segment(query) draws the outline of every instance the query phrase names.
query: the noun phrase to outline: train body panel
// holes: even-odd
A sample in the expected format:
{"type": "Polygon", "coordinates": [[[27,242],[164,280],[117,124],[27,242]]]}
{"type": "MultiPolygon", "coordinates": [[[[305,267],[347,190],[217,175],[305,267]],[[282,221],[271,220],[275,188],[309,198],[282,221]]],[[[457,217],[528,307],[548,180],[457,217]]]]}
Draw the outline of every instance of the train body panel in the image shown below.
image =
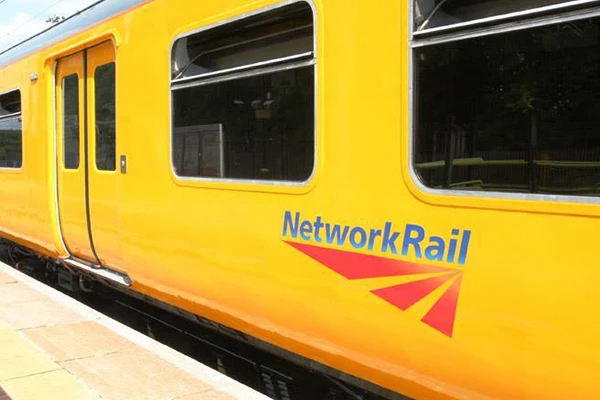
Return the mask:
{"type": "MultiPolygon", "coordinates": [[[[176,40],[189,32],[283,4],[276,1],[223,0],[198,6],[195,1],[150,1],[0,69],[0,92],[20,87],[23,105],[23,168],[19,171],[1,170],[0,233],[56,259],[69,256],[61,241],[56,199],[53,96],[56,64],[66,56],[99,45],[116,49],[116,161],[114,177],[100,185],[90,178],[90,191],[103,194],[91,206],[91,229],[99,259],[109,267],[125,272],[133,279],[133,289],[377,385],[414,398],[596,398],[600,393],[594,380],[600,368],[599,324],[590,311],[600,307],[592,234],[597,231],[599,207],[595,204],[508,198],[461,197],[429,193],[415,183],[410,172],[411,99],[408,1],[354,2],[314,0],[315,70],[315,168],[307,182],[292,184],[186,179],[177,176],[172,159],[171,49],[176,40]],[[421,281],[404,297],[387,289],[421,281]],[[119,156],[126,156],[126,168],[122,172],[119,156]],[[32,72],[38,72],[38,81],[29,81],[32,72]]],[[[67,249],[75,242],[90,243],[81,212],[78,230],[63,234],[67,249]]]]}
{"type": "Polygon", "coordinates": [[[46,117],[52,110],[52,95],[42,72],[46,68],[40,57],[31,57],[19,61],[10,67],[0,69],[0,93],[19,90],[23,108],[30,110],[39,110],[41,114],[28,113],[22,116],[22,125],[27,134],[23,136],[23,162],[20,169],[0,168],[3,201],[0,204],[0,229],[4,235],[21,242],[41,253],[56,257],[61,253],[55,243],[59,236],[56,228],[52,162],[53,154],[51,143],[52,122],[46,117]],[[32,80],[31,73],[39,73],[42,79],[32,80]]]}

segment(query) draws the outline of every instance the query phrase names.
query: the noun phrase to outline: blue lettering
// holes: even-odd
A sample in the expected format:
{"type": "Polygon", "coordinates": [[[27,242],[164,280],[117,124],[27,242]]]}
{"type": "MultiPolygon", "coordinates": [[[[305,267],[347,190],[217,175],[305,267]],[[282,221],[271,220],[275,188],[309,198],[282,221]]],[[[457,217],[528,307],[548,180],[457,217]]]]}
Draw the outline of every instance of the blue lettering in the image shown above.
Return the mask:
{"type": "Polygon", "coordinates": [[[345,226],[342,232],[340,225],[334,225],[332,229],[331,224],[325,224],[326,232],[327,243],[332,244],[336,239],[338,245],[342,246],[345,242],[347,235],[348,235],[349,227],[345,226]]]}
{"type": "Polygon", "coordinates": [[[384,232],[382,243],[382,252],[387,252],[389,247],[389,249],[392,254],[397,254],[397,250],[395,242],[401,234],[397,232],[392,232],[392,222],[386,222],[384,232]]]}
{"type": "Polygon", "coordinates": [[[322,216],[318,216],[313,220],[302,220],[301,212],[284,211],[283,237],[300,238],[305,241],[313,240],[318,243],[336,244],[343,247],[348,239],[352,248],[359,249],[367,248],[372,251],[381,243],[380,252],[385,253],[398,254],[400,234],[403,234],[401,252],[401,256],[408,256],[412,251],[418,259],[424,257],[431,261],[445,261],[451,263],[466,264],[472,234],[472,230],[451,229],[451,236],[447,238],[439,236],[428,236],[422,226],[414,224],[406,224],[404,233],[395,231],[392,222],[385,222],[384,229],[366,229],[360,226],[353,226],[325,223],[322,216]],[[428,242],[424,243],[427,237],[428,242]]]}
{"type": "Polygon", "coordinates": [[[303,240],[310,241],[311,237],[310,235],[312,232],[312,224],[308,221],[303,221],[300,225],[300,234],[303,240]]]}
{"type": "Polygon", "coordinates": [[[430,244],[425,250],[425,255],[427,259],[434,261],[443,261],[444,254],[445,250],[445,242],[441,237],[433,236],[429,238],[430,244]]]}
{"type": "Polygon", "coordinates": [[[321,221],[321,216],[317,216],[317,217],[314,223],[314,238],[316,242],[321,243],[322,241],[321,237],[319,236],[320,230],[324,225],[321,221]]]}
{"type": "Polygon", "coordinates": [[[449,248],[447,257],[446,261],[451,263],[455,262],[454,261],[456,250],[457,240],[454,238],[453,238],[449,240],[449,248]]]}
{"type": "Polygon", "coordinates": [[[286,211],[285,214],[284,219],[283,236],[287,238],[288,229],[289,227],[290,233],[292,238],[296,238],[298,236],[298,232],[300,213],[296,212],[295,216],[295,220],[296,221],[292,222],[292,216],[290,211],[286,211]]]}
{"type": "Polygon", "coordinates": [[[375,230],[371,229],[370,231],[368,248],[369,250],[373,250],[374,248],[375,241],[378,236],[381,236],[382,232],[381,230],[375,230]]]}
{"type": "Polygon", "coordinates": [[[465,264],[467,256],[468,251],[471,232],[470,230],[465,230],[463,232],[458,262],[460,264],[465,264]]]}
{"type": "Polygon", "coordinates": [[[362,249],[365,245],[367,240],[367,236],[366,231],[362,228],[360,227],[356,227],[351,231],[350,236],[350,241],[353,247],[357,249],[362,249]],[[356,240],[356,236],[360,236],[360,240],[356,240]]]}
{"type": "Polygon", "coordinates": [[[408,253],[409,246],[413,245],[415,253],[418,258],[422,257],[421,247],[420,242],[424,239],[425,233],[424,229],[420,226],[417,225],[407,224],[403,244],[402,251],[402,255],[406,256],[408,253]],[[413,232],[417,234],[413,238],[413,232]]]}

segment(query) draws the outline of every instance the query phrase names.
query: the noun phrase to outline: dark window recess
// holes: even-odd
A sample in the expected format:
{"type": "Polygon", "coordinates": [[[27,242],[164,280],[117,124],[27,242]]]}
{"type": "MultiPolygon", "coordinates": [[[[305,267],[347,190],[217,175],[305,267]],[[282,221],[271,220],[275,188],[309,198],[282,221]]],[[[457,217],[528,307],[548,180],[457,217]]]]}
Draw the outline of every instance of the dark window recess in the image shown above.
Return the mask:
{"type": "Polygon", "coordinates": [[[80,153],[80,148],[79,144],[80,138],[79,109],[79,99],[78,76],[74,74],[63,78],[63,82],[62,86],[63,92],[63,134],[64,156],[64,167],[67,169],[76,169],[79,167],[80,153]]]}
{"type": "Polygon", "coordinates": [[[21,116],[13,118],[5,119],[0,119],[0,168],[21,168],[22,164],[22,125],[21,116]]]}
{"type": "Polygon", "coordinates": [[[21,95],[19,90],[15,90],[10,92],[6,93],[0,95],[0,118],[10,116],[8,115],[21,113],[21,95]]]}
{"type": "Polygon", "coordinates": [[[192,35],[178,40],[173,47],[173,55],[172,78],[177,79],[215,72],[233,68],[248,66],[261,62],[305,54],[313,51],[313,19],[311,7],[307,3],[301,2],[250,17],[192,35]]]}
{"type": "Polygon", "coordinates": [[[414,154],[415,170],[424,184],[433,188],[592,196],[600,195],[600,26],[598,18],[579,21],[423,47],[415,50],[416,88],[415,143],[414,154]]]}
{"type": "Polygon", "coordinates": [[[562,4],[572,3],[572,0],[456,0],[415,0],[415,8],[414,29],[417,30],[447,26],[492,17],[496,17],[505,14],[534,10],[543,7],[562,4]]]}
{"type": "Polygon", "coordinates": [[[305,2],[298,2],[179,39],[173,47],[172,96],[173,115],[172,140],[172,158],[176,175],[184,177],[198,177],[301,182],[309,178],[313,170],[315,149],[314,136],[314,88],[313,17],[311,7],[305,2]]]}
{"type": "Polygon", "coordinates": [[[0,95],[0,168],[21,168],[23,155],[22,146],[22,128],[21,105],[21,98],[20,91],[16,90],[0,95]]]}
{"type": "Polygon", "coordinates": [[[115,113],[116,109],[115,90],[115,63],[110,63],[99,67],[95,71],[95,108],[96,130],[96,165],[99,170],[112,171],[116,171],[116,128],[115,113]]]}
{"type": "Polygon", "coordinates": [[[191,177],[216,177],[242,179],[304,181],[311,175],[314,161],[314,77],[313,66],[281,71],[173,91],[174,126],[173,131],[173,162],[177,175],[191,177]]]}

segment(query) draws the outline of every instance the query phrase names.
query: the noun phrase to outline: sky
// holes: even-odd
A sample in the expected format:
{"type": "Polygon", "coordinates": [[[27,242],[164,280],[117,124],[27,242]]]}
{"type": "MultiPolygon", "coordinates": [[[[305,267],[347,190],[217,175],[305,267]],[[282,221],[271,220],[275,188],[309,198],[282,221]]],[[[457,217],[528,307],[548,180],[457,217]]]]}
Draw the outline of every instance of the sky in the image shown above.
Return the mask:
{"type": "Polygon", "coordinates": [[[44,21],[49,17],[55,15],[67,17],[80,10],[96,2],[98,0],[0,0],[0,52],[13,45],[51,26],[52,25],[44,21]]]}

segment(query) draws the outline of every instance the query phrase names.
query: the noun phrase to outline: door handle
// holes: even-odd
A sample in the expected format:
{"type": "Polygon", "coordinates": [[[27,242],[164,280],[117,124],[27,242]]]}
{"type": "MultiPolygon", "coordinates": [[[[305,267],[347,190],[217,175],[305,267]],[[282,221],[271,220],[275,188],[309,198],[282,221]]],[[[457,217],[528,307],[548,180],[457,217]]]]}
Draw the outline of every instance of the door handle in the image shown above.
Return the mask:
{"type": "Polygon", "coordinates": [[[125,155],[121,155],[120,158],[120,171],[122,174],[126,174],[127,172],[127,156],[125,155]]]}

